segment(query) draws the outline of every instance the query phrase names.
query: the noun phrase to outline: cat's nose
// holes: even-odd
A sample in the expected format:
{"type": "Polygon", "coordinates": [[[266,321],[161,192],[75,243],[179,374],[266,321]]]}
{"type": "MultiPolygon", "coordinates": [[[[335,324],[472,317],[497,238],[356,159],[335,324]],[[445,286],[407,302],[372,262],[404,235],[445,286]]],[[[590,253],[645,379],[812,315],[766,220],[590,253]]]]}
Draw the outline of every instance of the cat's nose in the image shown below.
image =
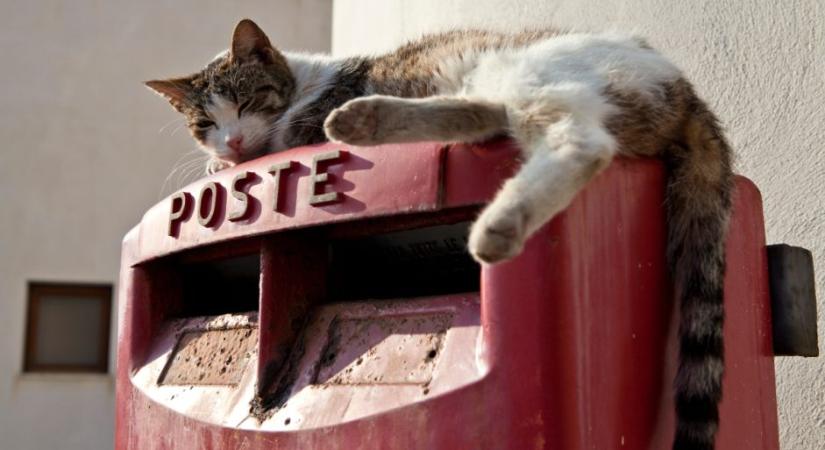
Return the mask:
{"type": "Polygon", "coordinates": [[[233,152],[237,153],[241,153],[242,149],[243,140],[243,136],[238,135],[233,137],[227,136],[226,144],[233,152]]]}

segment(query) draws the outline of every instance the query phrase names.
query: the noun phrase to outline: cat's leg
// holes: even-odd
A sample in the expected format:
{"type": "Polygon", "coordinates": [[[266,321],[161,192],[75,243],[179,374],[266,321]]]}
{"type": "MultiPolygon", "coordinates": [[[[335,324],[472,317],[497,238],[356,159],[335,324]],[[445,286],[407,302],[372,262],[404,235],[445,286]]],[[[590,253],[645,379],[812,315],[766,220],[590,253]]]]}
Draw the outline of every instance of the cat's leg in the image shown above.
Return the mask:
{"type": "Polygon", "coordinates": [[[612,136],[599,124],[578,122],[569,116],[551,125],[539,136],[524,136],[519,142],[527,151],[528,157],[516,175],[505,183],[491,203],[485,208],[472,227],[469,239],[469,250],[479,262],[493,263],[518,255],[528,237],[569,204],[577,192],[592,178],[609,164],[615,152],[616,145],[612,136]]]}
{"type": "Polygon", "coordinates": [[[436,96],[419,99],[410,99],[378,95],[374,95],[351,100],[332,112],[326,120],[324,126],[327,137],[335,141],[356,145],[372,145],[421,141],[475,142],[485,140],[497,135],[507,133],[508,121],[506,109],[503,105],[486,101],[459,97],[436,96]]]}

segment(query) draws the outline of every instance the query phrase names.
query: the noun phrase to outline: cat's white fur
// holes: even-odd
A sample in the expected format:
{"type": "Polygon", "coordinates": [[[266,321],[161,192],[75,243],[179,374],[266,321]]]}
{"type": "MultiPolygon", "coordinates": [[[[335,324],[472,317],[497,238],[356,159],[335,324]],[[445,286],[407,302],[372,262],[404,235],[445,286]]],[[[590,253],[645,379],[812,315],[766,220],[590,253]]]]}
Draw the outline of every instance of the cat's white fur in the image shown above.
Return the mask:
{"type": "Polygon", "coordinates": [[[296,82],[294,97],[297,101],[292,102],[287,110],[276,122],[272,134],[271,141],[272,151],[280,151],[288,147],[284,140],[284,134],[290,124],[296,120],[296,114],[300,113],[303,109],[314,102],[333,84],[341,61],[330,56],[302,53],[285,52],[284,55],[296,82]]]}
{"type": "MultiPolygon", "coordinates": [[[[507,181],[493,201],[484,211],[473,227],[469,240],[470,250],[477,255],[488,255],[497,260],[515,255],[521,250],[525,239],[566,206],[593,175],[608,165],[617,150],[615,141],[605,127],[605,122],[614,109],[604,96],[603,91],[609,84],[624,91],[652,95],[664,84],[677,80],[682,74],[674,65],[654,51],[643,48],[635,38],[616,34],[571,34],[539,42],[522,49],[498,51],[481,54],[474,69],[466,73],[466,63],[456,66],[455,77],[463,80],[463,87],[457,94],[503,103],[507,108],[513,134],[523,145],[528,157],[518,175],[507,181]],[[554,120],[534,120],[535,115],[554,116],[554,120]]],[[[447,74],[452,68],[449,63],[441,69],[447,74]]]]}
{"type": "Polygon", "coordinates": [[[236,161],[252,156],[247,153],[239,154],[232,150],[228,144],[232,138],[242,137],[244,147],[251,149],[264,148],[269,138],[268,130],[270,126],[264,118],[258,115],[241,115],[238,110],[239,106],[232,101],[219,95],[213,94],[210,99],[210,103],[206,105],[206,110],[217,126],[210,129],[206,135],[206,146],[212,149],[217,157],[225,160],[236,161]]]}

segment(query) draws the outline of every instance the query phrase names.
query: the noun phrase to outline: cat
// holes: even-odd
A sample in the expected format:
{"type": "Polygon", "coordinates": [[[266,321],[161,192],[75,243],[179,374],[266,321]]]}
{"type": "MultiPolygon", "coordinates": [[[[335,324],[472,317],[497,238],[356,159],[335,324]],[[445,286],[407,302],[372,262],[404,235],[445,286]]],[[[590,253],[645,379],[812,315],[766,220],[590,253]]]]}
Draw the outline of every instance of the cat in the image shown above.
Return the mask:
{"type": "Polygon", "coordinates": [[[717,407],[722,395],[724,245],[731,206],[732,175],[730,150],[716,118],[676,67],[639,38],[616,33],[588,34],[543,30],[506,34],[475,30],[452,31],[426,36],[381,56],[340,58],[278,51],[255,23],[245,19],[235,27],[230,49],[220,54],[200,72],[185,77],[147,82],[147,86],[168,99],[172,106],[185,116],[194,139],[212,156],[206,171],[210,173],[269,152],[331,140],[359,146],[419,141],[477,142],[501,135],[511,136],[521,147],[524,161],[518,173],[506,182],[470,228],[468,249],[482,263],[496,263],[518,255],[528,237],[570,203],[576,193],[609,164],[615,155],[662,158],[667,166],[668,256],[680,306],[680,361],[674,385],[677,420],[673,449],[713,449],[719,420],[717,407]]]}

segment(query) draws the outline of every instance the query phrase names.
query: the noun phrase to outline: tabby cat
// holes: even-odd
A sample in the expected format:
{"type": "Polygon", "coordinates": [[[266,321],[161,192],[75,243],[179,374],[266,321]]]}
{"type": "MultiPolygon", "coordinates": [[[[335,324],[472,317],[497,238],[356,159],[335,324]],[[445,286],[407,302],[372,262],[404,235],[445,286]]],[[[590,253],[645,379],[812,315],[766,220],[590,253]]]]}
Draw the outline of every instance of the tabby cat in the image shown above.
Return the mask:
{"type": "Polygon", "coordinates": [[[146,82],[185,116],[193,137],[211,157],[208,173],[272,152],[328,140],[361,146],[418,141],[476,142],[507,134],[520,144],[524,161],[518,173],[507,181],[471,227],[468,249],[482,263],[497,263],[519,254],[526,239],[570,203],[576,193],[609,164],[615,155],[661,157],[667,164],[669,176],[667,195],[669,233],[668,255],[681,308],[680,361],[674,388],[678,421],[673,449],[713,449],[718,425],[718,404],[722,393],[724,244],[731,202],[731,152],[717,121],[678,68],[638,38],[619,34],[580,34],[545,30],[506,34],[474,30],[454,31],[426,36],[381,56],[339,58],[278,51],[254,22],[245,19],[236,26],[230,48],[193,76],[146,82]]]}

